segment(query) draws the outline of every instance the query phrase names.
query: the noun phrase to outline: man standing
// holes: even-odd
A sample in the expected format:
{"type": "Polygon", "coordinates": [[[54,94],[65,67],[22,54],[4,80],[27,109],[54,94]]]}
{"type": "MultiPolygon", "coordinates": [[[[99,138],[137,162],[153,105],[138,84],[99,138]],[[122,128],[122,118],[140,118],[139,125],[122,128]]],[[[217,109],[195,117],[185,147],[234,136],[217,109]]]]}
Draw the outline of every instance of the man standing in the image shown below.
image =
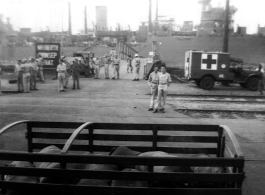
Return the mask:
{"type": "Polygon", "coordinates": [[[120,59],[118,58],[118,54],[115,54],[115,57],[113,61],[113,66],[114,72],[113,70],[113,75],[112,79],[115,80],[115,76],[117,73],[117,79],[119,79],[119,75],[120,63],[120,59]]]}
{"type": "Polygon", "coordinates": [[[151,87],[151,96],[150,107],[148,111],[153,111],[154,107],[155,97],[158,91],[158,66],[155,66],[154,69],[154,71],[150,74],[148,79],[148,83],[151,87]]]}
{"type": "Polygon", "coordinates": [[[62,62],[61,58],[59,61],[59,65],[57,66],[58,78],[58,92],[65,92],[64,88],[64,84],[66,73],[66,65],[62,62]]]}
{"type": "Polygon", "coordinates": [[[66,67],[66,71],[65,74],[66,72],[65,76],[64,85],[64,89],[68,89],[68,83],[69,79],[71,76],[71,71],[70,70],[71,64],[68,62],[63,58],[59,59],[62,61],[62,65],[63,63],[66,67]]]}
{"type": "Polygon", "coordinates": [[[27,61],[25,58],[23,61],[23,64],[21,68],[22,68],[23,74],[23,79],[24,93],[30,93],[30,73],[32,69],[32,67],[30,63],[27,63],[27,61]]]}
{"type": "Polygon", "coordinates": [[[130,69],[131,74],[133,69],[132,64],[132,58],[130,54],[127,59],[127,72],[128,74],[130,69]]]}
{"type": "Polygon", "coordinates": [[[34,58],[30,58],[30,62],[32,67],[30,74],[31,78],[30,79],[30,90],[38,90],[36,87],[37,78],[38,68],[37,64],[34,58]]]}
{"type": "Polygon", "coordinates": [[[104,60],[105,75],[105,79],[109,79],[109,66],[111,62],[111,61],[108,55],[106,53],[104,60]]]}
{"type": "Polygon", "coordinates": [[[38,68],[39,68],[39,73],[41,82],[44,83],[45,83],[44,75],[43,70],[43,66],[44,64],[43,59],[40,54],[39,56],[38,54],[38,58],[36,59],[38,68]]]}
{"type": "Polygon", "coordinates": [[[172,82],[170,75],[166,72],[166,68],[165,67],[161,67],[161,73],[158,74],[158,97],[156,105],[154,111],[154,113],[158,112],[158,108],[160,105],[160,111],[164,113],[165,112],[164,109],[166,102],[166,100],[168,88],[170,86],[170,82],[172,82]]]}
{"type": "Polygon", "coordinates": [[[19,92],[23,92],[24,91],[23,82],[23,75],[22,64],[21,60],[18,60],[18,64],[15,66],[15,74],[17,78],[18,90],[19,92]]]}
{"type": "Polygon", "coordinates": [[[140,65],[141,62],[139,57],[138,54],[135,54],[135,58],[134,62],[135,66],[135,72],[134,79],[131,81],[139,81],[139,77],[140,65]]]}
{"type": "Polygon", "coordinates": [[[99,56],[95,56],[94,61],[95,72],[95,76],[94,79],[100,79],[99,76],[101,64],[101,60],[97,57],[99,56]]]}
{"type": "Polygon", "coordinates": [[[79,78],[81,70],[81,68],[79,64],[78,65],[78,61],[76,58],[75,61],[71,67],[70,68],[70,72],[72,73],[73,83],[73,88],[71,89],[75,89],[75,85],[76,87],[75,83],[77,83],[77,89],[80,89],[79,82],[79,78]]]}

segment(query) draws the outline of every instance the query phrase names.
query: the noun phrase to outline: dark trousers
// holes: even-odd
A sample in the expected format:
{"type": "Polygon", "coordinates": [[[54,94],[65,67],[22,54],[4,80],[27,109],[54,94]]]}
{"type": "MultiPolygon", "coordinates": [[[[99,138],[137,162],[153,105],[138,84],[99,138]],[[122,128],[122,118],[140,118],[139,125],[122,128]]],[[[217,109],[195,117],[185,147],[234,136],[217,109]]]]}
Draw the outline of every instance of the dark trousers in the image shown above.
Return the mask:
{"type": "Polygon", "coordinates": [[[32,89],[36,89],[37,75],[37,71],[31,71],[30,76],[30,87],[31,91],[32,89]]]}
{"type": "Polygon", "coordinates": [[[80,89],[79,82],[79,74],[74,74],[72,75],[73,81],[73,88],[74,90],[77,82],[77,89],[80,89]]]}
{"type": "Polygon", "coordinates": [[[18,91],[23,92],[24,91],[23,78],[23,73],[21,72],[18,73],[17,81],[18,87],[18,91]]]}

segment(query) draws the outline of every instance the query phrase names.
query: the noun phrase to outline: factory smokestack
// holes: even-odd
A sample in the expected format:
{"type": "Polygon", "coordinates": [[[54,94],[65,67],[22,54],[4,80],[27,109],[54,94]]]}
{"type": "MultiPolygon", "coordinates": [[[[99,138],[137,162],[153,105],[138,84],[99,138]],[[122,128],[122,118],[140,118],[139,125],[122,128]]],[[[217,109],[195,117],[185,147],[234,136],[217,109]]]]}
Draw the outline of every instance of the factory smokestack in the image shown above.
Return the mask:
{"type": "Polygon", "coordinates": [[[68,3],[68,7],[69,21],[69,27],[68,32],[70,37],[72,35],[72,31],[71,20],[71,5],[69,1],[68,3]]]}
{"type": "Polygon", "coordinates": [[[149,0],[149,23],[148,21],[149,27],[149,32],[152,32],[152,0],[149,0]]]}
{"type": "Polygon", "coordinates": [[[105,6],[96,6],[96,24],[98,28],[98,29],[105,30],[108,28],[107,23],[107,7],[105,6]]]}
{"type": "Polygon", "coordinates": [[[157,33],[158,30],[158,0],[156,2],[156,10],[155,23],[155,29],[157,33]]]}
{"type": "Polygon", "coordinates": [[[86,36],[87,34],[87,8],[85,5],[84,16],[84,32],[86,36]]]}

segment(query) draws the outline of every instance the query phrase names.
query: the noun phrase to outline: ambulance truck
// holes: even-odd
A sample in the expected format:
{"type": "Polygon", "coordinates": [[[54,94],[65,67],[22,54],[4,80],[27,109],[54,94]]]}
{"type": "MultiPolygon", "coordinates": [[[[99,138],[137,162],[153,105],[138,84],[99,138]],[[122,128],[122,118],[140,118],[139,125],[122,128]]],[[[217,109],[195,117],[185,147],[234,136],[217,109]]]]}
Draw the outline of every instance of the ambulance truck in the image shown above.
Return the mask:
{"type": "Polygon", "coordinates": [[[243,64],[243,61],[239,59],[234,59],[230,57],[229,53],[219,52],[215,52],[197,51],[191,50],[193,51],[187,51],[185,55],[185,78],[189,80],[194,80],[197,86],[205,90],[211,90],[214,86],[215,82],[238,83],[241,87],[246,88],[252,91],[256,91],[258,84],[258,70],[257,72],[258,64],[243,64]]]}

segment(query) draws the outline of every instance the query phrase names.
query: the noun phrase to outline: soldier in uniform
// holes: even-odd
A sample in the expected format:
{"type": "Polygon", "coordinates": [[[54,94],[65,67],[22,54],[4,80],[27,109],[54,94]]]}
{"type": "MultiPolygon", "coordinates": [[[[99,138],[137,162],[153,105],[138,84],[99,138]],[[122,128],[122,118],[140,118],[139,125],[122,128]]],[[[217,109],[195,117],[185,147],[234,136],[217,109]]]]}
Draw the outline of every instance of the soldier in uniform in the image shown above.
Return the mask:
{"type": "Polygon", "coordinates": [[[117,79],[119,79],[119,75],[120,63],[120,59],[118,58],[118,54],[115,54],[115,57],[113,61],[113,68],[114,72],[113,70],[113,75],[112,79],[115,80],[115,76],[117,73],[117,79]]]}
{"type": "Polygon", "coordinates": [[[111,62],[111,61],[108,55],[106,53],[104,60],[103,58],[104,63],[105,73],[105,79],[109,79],[109,66],[111,62]]]}
{"type": "Polygon", "coordinates": [[[18,62],[16,66],[15,67],[15,74],[17,78],[18,90],[19,92],[23,92],[24,91],[23,82],[23,75],[22,64],[21,60],[18,60],[18,62]]]}
{"type": "Polygon", "coordinates": [[[259,75],[258,90],[260,93],[260,95],[264,95],[263,94],[265,79],[265,64],[261,63],[258,68],[259,75]]]}
{"type": "Polygon", "coordinates": [[[23,74],[23,79],[24,93],[30,93],[30,73],[32,69],[32,65],[30,63],[29,64],[25,58],[23,61],[23,64],[21,68],[22,68],[23,74]]]}
{"type": "Polygon", "coordinates": [[[66,73],[66,66],[60,58],[59,63],[58,67],[57,65],[58,79],[58,92],[65,92],[64,88],[64,84],[66,73]]]}
{"type": "Polygon", "coordinates": [[[130,69],[131,74],[133,70],[132,63],[132,58],[130,54],[127,59],[127,72],[128,74],[130,69]]]}
{"type": "Polygon", "coordinates": [[[135,54],[134,65],[135,63],[135,73],[133,81],[139,81],[139,76],[140,68],[140,64],[141,62],[139,57],[138,54],[135,54]]]}
{"type": "Polygon", "coordinates": [[[30,74],[30,90],[38,90],[36,87],[37,78],[38,68],[37,64],[34,58],[30,58],[30,62],[32,67],[30,74]]]}
{"type": "Polygon", "coordinates": [[[148,79],[148,83],[151,87],[151,96],[150,107],[148,111],[153,111],[154,107],[155,99],[156,94],[157,96],[158,88],[158,74],[159,74],[158,70],[158,66],[155,66],[154,69],[154,71],[150,74],[148,79]]]}
{"type": "Polygon", "coordinates": [[[73,64],[70,68],[70,72],[72,73],[73,83],[73,88],[74,90],[76,85],[74,84],[77,83],[77,89],[80,89],[79,80],[81,70],[82,70],[79,64],[78,65],[78,60],[76,59],[73,64]]]}
{"type": "Polygon", "coordinates": [[[160,111],[164,113],[165,112],[164,109],[166,102],[167,92],[171,82],[172,82],[170,75],[166,72],[166,68],[165,67],[161,67],[161,73],[158,74],[158,96],[156,105],[153,112],[155,113],[158,112],[158,108],[160,105],[160,111]]]}

